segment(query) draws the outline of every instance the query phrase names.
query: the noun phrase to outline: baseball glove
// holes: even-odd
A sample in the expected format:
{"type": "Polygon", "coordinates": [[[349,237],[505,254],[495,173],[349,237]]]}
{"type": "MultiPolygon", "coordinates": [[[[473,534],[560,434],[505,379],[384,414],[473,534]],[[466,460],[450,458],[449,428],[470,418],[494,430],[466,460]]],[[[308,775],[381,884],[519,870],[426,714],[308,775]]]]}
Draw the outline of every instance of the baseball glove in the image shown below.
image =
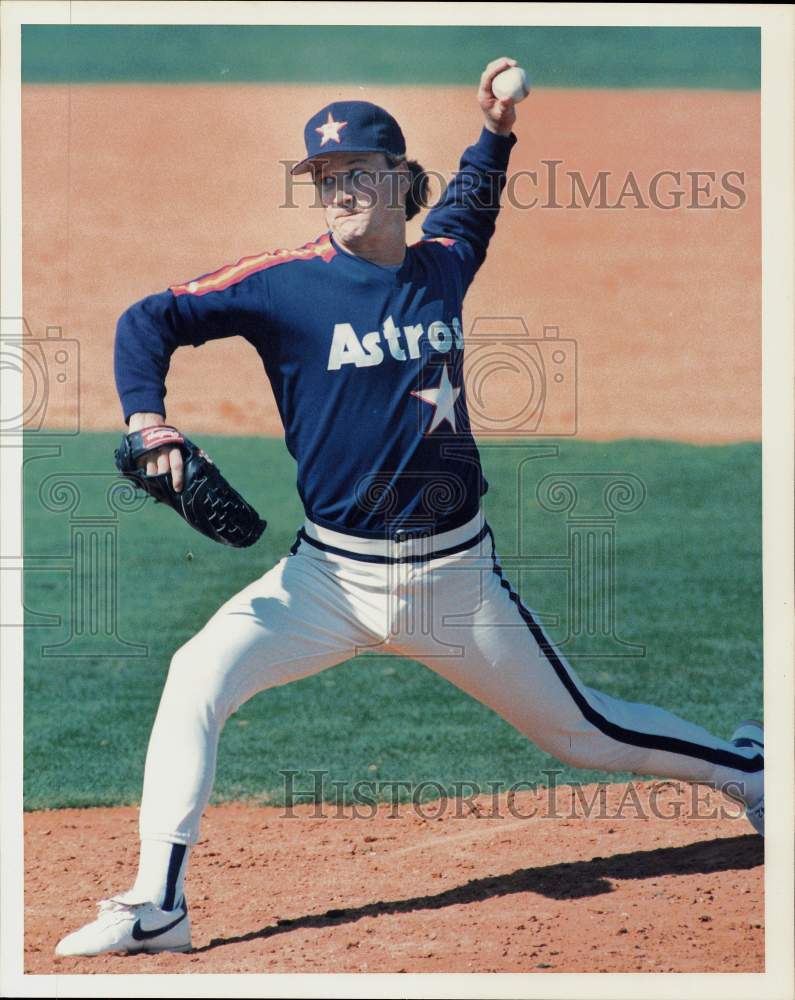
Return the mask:
{"type": "Polygon", "coordinates": [[[267,526],[257,513],[229,484],[207,454],[172,426],[158,425],[125,435],[115,454],[116,465],[121,475],[154,498],[155,502],[168,504],[195,529],[215,541],[236,547],[248,547],[257,541],[267,526]],[[140,457],[163,446],[179,447],[183,457],[183,487],[180,493],[174,490],[171,472],[149,475],[136,465],[140,457]]]}

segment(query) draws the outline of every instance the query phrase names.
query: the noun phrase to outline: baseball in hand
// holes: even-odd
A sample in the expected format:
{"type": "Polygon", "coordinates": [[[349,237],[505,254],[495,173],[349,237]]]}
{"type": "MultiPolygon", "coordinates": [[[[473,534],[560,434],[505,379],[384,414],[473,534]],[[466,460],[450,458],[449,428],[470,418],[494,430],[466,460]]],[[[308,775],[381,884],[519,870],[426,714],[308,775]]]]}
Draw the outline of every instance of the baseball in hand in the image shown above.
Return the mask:
{"type": "Polygon", "coordinates": [[[501,100],[511,98],[516,104],[525,99],[529,93],[529,84],[525,70],[517,66],[508,68],[497,75],[492,82],[492,91],[495,97],[501,100]]]}

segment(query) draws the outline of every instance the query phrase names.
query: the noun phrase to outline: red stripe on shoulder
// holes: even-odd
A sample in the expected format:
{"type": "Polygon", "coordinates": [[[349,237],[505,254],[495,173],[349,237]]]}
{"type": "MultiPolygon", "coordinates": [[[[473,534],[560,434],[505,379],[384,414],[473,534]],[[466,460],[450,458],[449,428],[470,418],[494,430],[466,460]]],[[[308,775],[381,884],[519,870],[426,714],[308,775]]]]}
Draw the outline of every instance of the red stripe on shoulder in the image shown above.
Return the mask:
{"type": "Polygon", "coordinates": [[[211,292],[224,290],[255,273],[290,261],[319,259],[328,262],[337,254],[327,233],[317,239],[293,250],[278,249],[243,258],[235,264],[226,265],[213,272],[191,281],[169,287],[175,296],[187,294],[194,295],[203,295],[211,292]]]}
{"type": "Polygon", "coordinates": [[[439,237],[431,237],[420,240],[411,246],[414,247],[418,247],[430,243],[438,243],[448,248],[454,246],[457,242],[455,239],[441,236],[439,237]]]}

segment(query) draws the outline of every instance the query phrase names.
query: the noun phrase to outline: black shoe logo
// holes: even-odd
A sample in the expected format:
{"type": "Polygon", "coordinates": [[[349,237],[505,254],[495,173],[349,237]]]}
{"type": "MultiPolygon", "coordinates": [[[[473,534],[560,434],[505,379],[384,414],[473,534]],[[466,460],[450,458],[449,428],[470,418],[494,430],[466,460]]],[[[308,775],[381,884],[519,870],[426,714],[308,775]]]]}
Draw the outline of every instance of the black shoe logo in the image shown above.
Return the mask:
{"type": "Polygon", "coordinates": [[[761,742],[750,737],[745,737],[734,740],[733,744],[739,748],[749,747],[757,747],[762,750],[764,750],[764,744],[761,742]]]}
{"type": "Polygon", "coordinates": [[[187,908],[184,901],[178,917],[171,922],[161,927],[150,930],[146,930],[141,927],[140,918],[135,923],[131,932],[133,939],[137,941],[142,941],[154,938],[163,934],[178,925],[187,915],[187,908]]]}

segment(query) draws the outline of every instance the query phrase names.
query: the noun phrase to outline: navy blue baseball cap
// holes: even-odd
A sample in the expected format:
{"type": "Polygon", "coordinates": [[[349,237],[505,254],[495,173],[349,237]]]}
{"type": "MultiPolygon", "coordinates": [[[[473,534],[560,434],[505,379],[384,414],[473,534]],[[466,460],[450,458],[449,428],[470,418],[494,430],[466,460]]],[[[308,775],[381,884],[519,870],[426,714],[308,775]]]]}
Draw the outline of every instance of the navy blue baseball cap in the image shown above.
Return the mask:
{"type": "Polygon", "coordinates": [[[406,146],[404,136],[397,122],[388,112],[376,105],[362,101],[338,101],[328,105],[311,117],[305,126],[304,135],[307,157],[290,170],[293,175],[310,171],[312,160],[320,160],[327,154],[333,152],[380,152],[400,156],[405,155],[406,146]]]}

